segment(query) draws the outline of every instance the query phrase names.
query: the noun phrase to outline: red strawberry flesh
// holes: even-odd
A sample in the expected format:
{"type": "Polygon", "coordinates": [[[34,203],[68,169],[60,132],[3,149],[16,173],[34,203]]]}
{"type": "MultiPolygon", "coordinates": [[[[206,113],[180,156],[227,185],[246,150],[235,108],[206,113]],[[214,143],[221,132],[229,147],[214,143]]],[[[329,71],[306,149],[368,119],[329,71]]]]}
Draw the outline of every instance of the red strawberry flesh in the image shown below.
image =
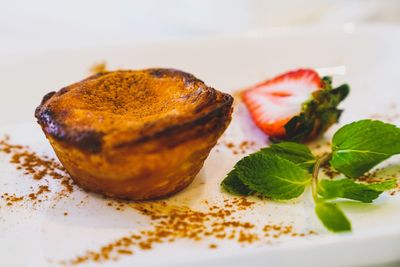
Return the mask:
{"type": "Polygon", "coordinates": [[[292,118],[300,113],[302,108],[302,104],[308,100],[313,92],[322,88],[322,83],[320,77],[314,70],[308,69],[298,69],[300,70],[291,71],[251,87],[242,92],[242,96],[243,100],[249,111],[253,120],[258,127],[271,137],[281,137],[285,136],[285,124],[292,118]]]}

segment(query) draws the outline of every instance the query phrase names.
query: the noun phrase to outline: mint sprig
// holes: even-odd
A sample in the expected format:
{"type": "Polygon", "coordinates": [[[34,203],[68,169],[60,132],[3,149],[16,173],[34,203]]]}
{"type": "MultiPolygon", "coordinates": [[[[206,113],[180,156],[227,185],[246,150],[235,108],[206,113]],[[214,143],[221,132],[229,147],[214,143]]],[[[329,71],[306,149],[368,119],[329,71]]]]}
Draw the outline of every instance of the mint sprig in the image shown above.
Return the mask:
{"type": "Polygon", "coordinates": [[[311,180],[311,176],[305,169],[286,159],[267,153],[257,153],[251,156],[246,157],[239,161],[235,167],[235,170],[240,181],[251,190],[258,193],[263,196],[278,200],[285,200],[294,198],[299,196],[303,193],[306,186],[311,180]]]}
{"type": "Polygon", "coordinates": [[[338,198],[342,198],[354,200],[366,203],[372,203],[379,195],[385,191],[396,187],[397,180],[393,178],[382,181],[369,184],[365,183],[358,182],[353,179],[343,178],[345,179],[333,180],[324,179],[319,182],[318,189],[318,195],[325,199],[325,200],[338,198]]]}
{"type": "MultiPolygon", "coordinates": [[[[305,145],[291,142],[280,142],[282,143],[270,145],[270,147],[264,148],[250,156],[243,159],[236,164],[235,167],[227,176],[223,181],[221,185],[225,191],[234,195],[249,195],[256,192],[262,195],[271,197],[267,191],[270,191],[264,188],[263,192],[250,189],[253,178],[246,177],[250,174],[246,172],[239,177],[237,169],[244,165],[249,165],[250,162],[258,160],[259,155],[274,156],[289,161],[297,166],[311,170],[315,162],[315,158],[309,148],[305,145]]],[[[281,196],[281,199],[287,199],[292,197],[290,193],[285,196],[281,196]]],[[[282,165],[282,162],[277,162],[278,166],[282,165]]],[[[264,170],[270,170],[264,166],[263,166],[264,170]]],[[[263,180],[269,181],[264,176],[263,180]]]]}
{"type": "Polygon", "coordinates": [[[372,120],[363,120],[346,125],[338,130],[333,139],[332,146],[332,152],[316,158],[306,145],[289,142],[284,142],[272,145],[248,156],[239,161],[234,168],[223,181],[221,185],[227,192],[238,195],[249,195],[254,194],[268,197],[274,200],[286,200],[298,197],[304,192],[306,186],[311,184],[313,197],[316,204],[315,210],[318,217],[327,229],[334,232],[351,231],[351,224],[337,203],[331,202],[340,198],[370,203],[385,191],[392,189],[397,186],[397,179],[390,179],[367,184],[356,179],[361,176],[386,159],[393,155],[400,153],[400,129],[394,125],[372,120]],[[350,178],[332,179],[319,179],[320,166],[328,163],[336,170],[350,178]]]}
{"type": "Polygon", "coordinates": [[[261,149],[261,152],[265,154],[271,154],[283,158],[292,162],[301,167],[306,168],[312,168],[316,160],[310,149],[305,145],[292,142],[282,142],[270,146],[266,148],[261,149]]]}
{"type": "Polygon", "coordinates": [[[332,157],[330,164],[338,171],[349,177],[359,177],[381,162],[396,154],[400,154],[400,129],[394,125],[375,120],[361,120],[344,126],[335,133],[332,142],[332,157]]]}
{"type": "Polygon", "coordinates": [[[223,180],[221,184],[224,190],[229,193],[233,195],[249,195],[253,193],[253,191],[246,186],[238,177],[236,169],[233,169],[232,171],[228,173],[227,177],[223,180]]]}
{"type": "Polygon", "coordinates": [[[331,231],[336,232],[340,232],[351,231],[351,224],[350,222],[343,212],[336,203],[331,203],[320,201],[316,202],[315,211],[318,217],[326,228],[331,231]]]}

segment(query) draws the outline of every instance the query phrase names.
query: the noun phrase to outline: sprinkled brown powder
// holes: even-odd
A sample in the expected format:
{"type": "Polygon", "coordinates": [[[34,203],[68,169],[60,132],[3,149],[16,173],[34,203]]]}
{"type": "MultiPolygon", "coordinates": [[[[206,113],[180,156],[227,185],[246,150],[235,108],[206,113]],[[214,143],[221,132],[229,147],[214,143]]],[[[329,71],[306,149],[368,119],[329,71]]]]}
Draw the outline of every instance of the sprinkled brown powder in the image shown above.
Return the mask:
{"type": "MultiPolygon", "coordinates": [[[[217,239],[234,241],[244,245],[256,243],[267,243],[282,236],[299,237],[316,233],[312,231],[300,233],[294,231],[291,225],[273,225],[268,224],[261,227],[238,216],[237,212],[251,209],[255,202],[243,197],[223,200],[223,205],[211,204],[205,201],[205,211],[197,211],[185,206],[178,206],[169,204],[165,201],[159,201],[139,203],[133,203],[116,200],[111,200],[106,204],[118,210],[123,210],[127,208],[134,208],[151,219],[151,227],[133,234],[129,234],[96,250],[87,252],[82,255],[70,260],[59,262],[63,264],[74,265],[90,262],[104,262],[110,260],[116,260],[120,257],[135,254],[133,249],[142,250],[152,249],[155,245],[174,242],[180,239],[185,239],[196,241],[217,239]]],[[[36,189],[31,187],[32,192],[25,196],[18,196],[14,194],[4,193],[1,197],[8,203],[14,203],[27,200],[32,201],[40,201],[45,200],[44,196],[50,191],[47,179],[42,179],[48,177],[58,181],[63,188],[59,193],[65,197],[73,191],[72,182],[65,170],[56,160],[40,156],[31,151],[28,147],[10,144],[8,138],[0,139],[0,151],[11,156],[10,161],[19,170],[41,184],[36,189]]],[[[217,244],[211,243],[208,248],[217,249],[217,244]]],[[[240,149],[247,147],[249,143],[243,143],[240,149]]],[[[65,211],[64,216],[69,215],[65,211]]]]}
{"type": "Polygon", "coordinates": [[[233,143],[230,142],[225,144],[227,148],[231,148],[235,147],[233,143]]]}
{"type": "MultiPolygon", "coordinates": [[[[135,234],[130,234],[102,247],[98,250],[94,251],[89,251],[73,259],[60,262],[62,263],[75,265],[90,262],[103,262],[112,259],[118,259],[127,250],[133,253],[133,248],[140,250],[148,250],[154,248],[155,245],[173,242],[177,240],[184,239],[195,241],[218,239],[221,240],[231,240],[239,243],[245,245],[256,243],[268,243],[268,239],[277,239],[283,236],[288,236],[297,237],[317,234],[313,231],[309,231],[304,233],[296,233],[291,225],[279,225],[269,224],[265,225],[260,228],[251,222],[245,221],[236,214],[239,210],[250,209],[255,202],[247,200],[246,198],[225,199],[222,207],[218,205],[208,205],[206,200],[203,202],[207,211],[197,211],[184,206],[177,206],[169,204],[165,201],[158,201],[142,203],[125,203],[124,205],[134,208],[144,215],[148,216],[151,220],[152,227],[135,234]]],[[[213,249],[217,249],[217,244],[211,243],[208,248],[213,249]]]]}
{"type": "Polygon", "coordinates": [[[254,152],[254,147],[255,149],[256,143],[253,141],[242,141],[241,143],[237,144],[236,144],[232,142],[222,141],[220,144],[224,145],[227,148],[234,154],[236,155],[239,154],[246,154],[250,152],[254,152]]]}
{"type": "Polygon", "coordinates": [[[400,118],[400,113],[398,110],[396,103],[393,103],[389,105],[389,107],[388,111],[382,114],[374,113],[376,114],[371,114],[369,117],[372,119],[381,120],[392,123],[398,121],[400,118]]]}
{"type": "MultiPolygon", "coordinates": [[[[398,169],[395,173],[389,174],[384,174],[383,169],[379,168],[378,168],[373,171],[368,173],[358,178],[359,181],[366,183],[374,183],[381,182],[389,178],[397,178],[399,175],[399,171],[398,169]]],[[[393,196],[399,192],[400,192],[400,185],[398,181],[397,187],[391,190],[390,190],[389,194],[393,196]]]]}
{"type": "Polygon", "coordinates": [[[108,71],[107,70],[106,62],[104,61],[102,62],[94,64],[91,68],[90,66],[90,70],[89,70],[91,74],[95,74],[100,73],[108,71]]]}
{"type": "Polygon", "coordinates": [[[330,153],[332,149],[331,148],[332,145],[330,141],[323,138],[319,138],[319,139],[307,144],[312,152],[316,157],[320,157],[325,154],[328,153],[330,153]]]}
{"type": "Polygon", "coordinates": [[[25,198],[22,196],[16,196],[15,194],[11,194],[5,193],[1,195],[0,198],[5,200],[6,201],[6,205],[8,206],[12,206],[14,203],[19,202],[25,198]]]}
{"type": "Polygon", "coordinates": [[[38,199],[39,196],[47,192],[50,192],[49,187],[46,185],[40,185],[37,191],[32,193],[28,194],[28,196],[31,200],[35,200],[38,199]]]}
{"type": "Polygon", "coordinates": [[[209,247],[211,249],[216,249],[217,247],[217,245],[215,244],[210,244],[209,247]]]}
{"type": "Polygon", "coordinates": [[[324,174],[328,177],[332,179],[338,176],[339,174],[340,176],[340,172],[338,172],[330,167],[329,164],[326,164],[322,166],[322,170],[324,174]]]}
{"type": "Polygon", "coordinates": [[[126,254],[131,255],[134,253],[130,250],[124,249],[120,249],[116,251],[118,252],[116,253],[122,254],[126,254]]]}
{"type": "Polygon", "coordinates": [[[397,184],[397,187],[392,190],[391,190],[389,194],[392,196],[393,196],[398,193],[400,192],[400,184],[397,184]]]}
{"type": "Polygon", "coordinates": [[[29,202],[33,204],[36,204],[47,198],[46,193],[50,192],[49,183],[44,177],[48,177],[59,181],[60,185],[62,185],[62,189],[57,193],[61,197],[65,197],[73,191],[72,181],[66,172],[63,166],[54,159],[44,156],[40,156],[36,153],[31,151],[28,146],[17,145],[10,143],[10,138],[6,136],[0,140],[0,153],[4,153],[10,156],[9,162],[14,165],[16,169],[20,171],[25,175],[40,183],[37,187],[30,187],[31,192],[24,196],[17,196],[6,192],[1,195],[1,198],[5,200],[8,206],[12,206],[13,203],[22,201],[29,202]]]}
{"type": "Polygon", "coordinates": [[[359,180],[366,183],[373,183],[380,182],[385,179],[379,175],[379,172],[383,169],[381,169],[378,168],[373,171],[365,174],[364,175],[359,177],[358,180],[359,180]]]}

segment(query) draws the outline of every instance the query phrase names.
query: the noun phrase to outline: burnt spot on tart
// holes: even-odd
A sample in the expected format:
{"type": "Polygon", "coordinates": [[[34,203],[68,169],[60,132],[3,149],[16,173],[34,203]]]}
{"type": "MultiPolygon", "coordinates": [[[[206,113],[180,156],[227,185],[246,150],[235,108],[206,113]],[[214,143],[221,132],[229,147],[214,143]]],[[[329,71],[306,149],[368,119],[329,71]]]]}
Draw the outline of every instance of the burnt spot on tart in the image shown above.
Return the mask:
{"type": "Polygon", "coordinates": [[[87,190],[122,199],[139,200],[155,199],[168,196],[183,189],[191,183],[202,167],[206,158],[230,122],[231,118],[233,98],[206,85],[191,74],[172,69],[145,69],[147,70],[103,72],[54,92],[47,94],[35,112],[35,116],[63,165],[76,183],[87,190]]]}
{"type": "MultiPolygon", "coordinates": [[[[79,82],[63,88],[57,92],[50,92],[44,96],[42,102],[35,112],[35,116],[46,134],[63,143],[80,149],[90,153],[100,153],[104,143],[115,148],[138,144],[157,138],[166,138],[171,137],[184,130],[197,128],[213,117],[223,116],[231,107],[233,99],[230,95],[219,92],[212,88],[207,86],[193,75],[174,69],[149,69],[138,71],[123,71],[105,72],[93,75],[79,82]]],[[[207,129],[200,128],[184,136],[178,136],[168,140],[165,145],[171,147],[197,135],[203,134],[207,129]]]]}

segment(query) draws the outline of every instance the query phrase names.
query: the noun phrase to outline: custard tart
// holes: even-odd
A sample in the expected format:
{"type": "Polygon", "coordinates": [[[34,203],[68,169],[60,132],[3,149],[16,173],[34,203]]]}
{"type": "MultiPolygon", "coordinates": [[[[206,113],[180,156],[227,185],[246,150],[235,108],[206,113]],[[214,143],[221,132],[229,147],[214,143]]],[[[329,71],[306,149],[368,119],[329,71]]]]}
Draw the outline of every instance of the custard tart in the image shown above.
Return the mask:
{"type": "Polygon", "coordinates": [[[102,72],[44,96],[42,102],[35,111],[35,116],[59,159],[74,181],[84,189],[112,197],[133,200],[147,200],[165,197],[181,190],[190,184],[201,168],[210,151],[229,124],[231,119],[233,97],[207,86],[193,75],[178,70],[154,69],[102,72]]]}

